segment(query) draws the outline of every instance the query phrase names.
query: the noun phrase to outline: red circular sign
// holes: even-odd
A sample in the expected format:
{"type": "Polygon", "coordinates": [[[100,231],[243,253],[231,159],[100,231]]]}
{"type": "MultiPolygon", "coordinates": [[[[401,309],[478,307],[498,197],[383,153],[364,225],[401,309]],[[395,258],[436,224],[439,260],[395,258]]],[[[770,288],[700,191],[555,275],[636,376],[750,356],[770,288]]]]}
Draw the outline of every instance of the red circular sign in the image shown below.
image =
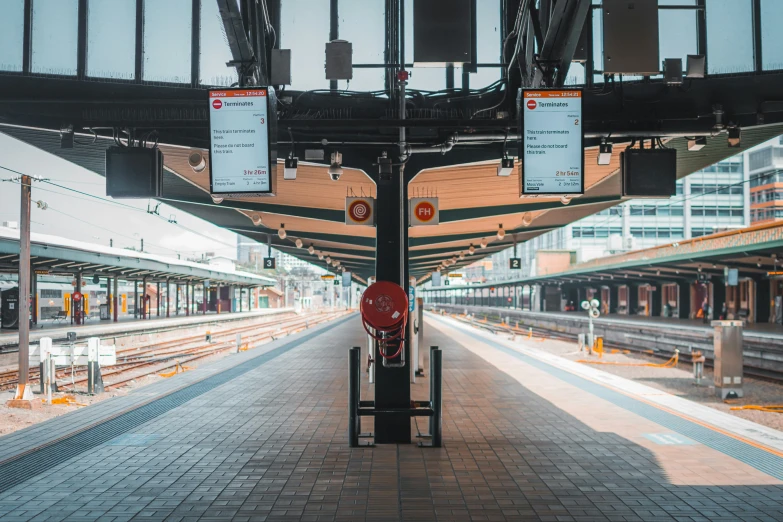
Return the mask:
{"type": "Polygon", "coordinates": [[[81,300],[82,296],[82,294],[78,292],[74,292],[72,296],[73,300],[73,301],[78,302],[81,300]]]}
{"type": "Polygon", "coordinates": [[[212,103],[213,108],[216,109],[220,109],[222,106],[222,101],[219,99],[215,99],[212,103]]]}
{"type": "Polygon", "coordinates": [[[435,210],[434,205],[427,201],[422,201],[416,205],[414,210],[414,214],[418,220],[424,222],[428,222],[435,217],[435,210]]]}
{"type": "Polygon", "coordinates": [[[537,106],[537,105],[536,101],[531,99],[527,103],[527,108],[531,110],[534,110],[537,106]]]}
{"type": "Polygon", "coordinates": [[[348,212],[351,219],[356,222],[362,223],[370,219],[372,211],[368,203],[362,200],[357,200],[352,202],[349,206],[348,212]]]}

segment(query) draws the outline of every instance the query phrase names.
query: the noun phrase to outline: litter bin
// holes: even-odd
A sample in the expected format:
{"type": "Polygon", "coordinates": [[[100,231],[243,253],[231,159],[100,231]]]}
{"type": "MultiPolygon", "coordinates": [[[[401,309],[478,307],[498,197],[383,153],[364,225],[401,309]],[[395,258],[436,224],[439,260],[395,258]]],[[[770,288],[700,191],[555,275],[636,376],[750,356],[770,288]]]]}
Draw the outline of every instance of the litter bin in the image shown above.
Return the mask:
{"type": "Polygon", "coordinates": [[[716,395],[722,399],[743,397],[742,383],[743,377],[743,358],[742,321],[722,320],[724,321],[711,321],[714,328],[714,383],[716,391],[716,395]]]}

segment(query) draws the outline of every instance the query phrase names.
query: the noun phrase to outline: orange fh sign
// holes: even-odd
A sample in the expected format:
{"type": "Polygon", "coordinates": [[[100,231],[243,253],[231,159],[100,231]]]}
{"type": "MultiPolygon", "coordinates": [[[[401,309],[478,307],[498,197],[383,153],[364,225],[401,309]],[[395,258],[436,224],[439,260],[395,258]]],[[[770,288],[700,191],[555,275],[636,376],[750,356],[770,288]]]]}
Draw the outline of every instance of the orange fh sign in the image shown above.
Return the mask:
{"type": "Polygon", "coordinates": [[[439,215],[438,198],[412,198],[410,201],[410,226],[439,225],[439,215]]]}

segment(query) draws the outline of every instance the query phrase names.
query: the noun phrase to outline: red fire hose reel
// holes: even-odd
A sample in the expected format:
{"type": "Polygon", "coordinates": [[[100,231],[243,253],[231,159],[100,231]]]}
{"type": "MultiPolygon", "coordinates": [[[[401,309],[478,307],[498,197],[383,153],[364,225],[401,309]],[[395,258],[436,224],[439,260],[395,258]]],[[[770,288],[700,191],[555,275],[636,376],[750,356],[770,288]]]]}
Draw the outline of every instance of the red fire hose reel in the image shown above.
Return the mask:
{"type": "Polygon", "coordinates": [[[403,349],[404,343],[404,336],[407,325],[408,313],[408,297],[404,289],[398,285],[387,281],[378,281],[369,286],[363,294],[360,306],[363,325],[369,336],[383,344],[379,352],[384,359],[393,359],[399,356],[403,349]],[[391,355],[385,353],[386,349],[390,343],[394,344],[396,340],[399,345],[395,353],[391,355]]]}

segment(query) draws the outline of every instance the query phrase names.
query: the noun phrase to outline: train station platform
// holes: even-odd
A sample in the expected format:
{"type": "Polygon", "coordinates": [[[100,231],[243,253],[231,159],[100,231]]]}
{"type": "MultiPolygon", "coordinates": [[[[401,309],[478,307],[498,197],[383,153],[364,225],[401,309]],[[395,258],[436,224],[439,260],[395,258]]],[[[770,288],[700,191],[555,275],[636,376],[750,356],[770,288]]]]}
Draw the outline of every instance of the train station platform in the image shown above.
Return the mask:
{"type": "MultiPolygon", "coordinates": [[[[160,331],[198,325],[219,323],[293,312],[294,308],[268,308],[244,312],[236,312],[214,313],[172,316],[168,318],[160,317],[145,320],[131,317],[120,318],[118,322],[104,321],[94,319],[80,325],[52,322],[41,324],[30,330],[30,341],[34,343],[39,341],[43,337],[51,337],[54,341],[65,339],[68,332],[76,332],[80,338],[109,336],[152,331],[160,331]]],[[[18,331],[3,331],[0,335],[0,351],[5,347],[18,345],[18,331]]]]}
{"type": "MultiPolygon", "coordinates": [[[[553,356],[525,341],[512,342],[444,317],[426,315],[425,344],[439,346],[444,353],[443,449],[394,444],[352,449],[348,447],[348,348],[367,342],[355,314],[221,360],[201,368],[0,438],[0,520],[194,520],[198,519],[271,520],[778,520],[783,506],[783,433],[553,356]]],[[[412,386],[415,398],[427,397],[427,378],[412,386]]],[[[369,397],[373,392],[364,375],[362,395],[369,397]]],[[[427,421],[419,420],[418,430],[425,431],[427,421]]],[[[372,431],[370,419],[362,429],[372,431]]]]}

